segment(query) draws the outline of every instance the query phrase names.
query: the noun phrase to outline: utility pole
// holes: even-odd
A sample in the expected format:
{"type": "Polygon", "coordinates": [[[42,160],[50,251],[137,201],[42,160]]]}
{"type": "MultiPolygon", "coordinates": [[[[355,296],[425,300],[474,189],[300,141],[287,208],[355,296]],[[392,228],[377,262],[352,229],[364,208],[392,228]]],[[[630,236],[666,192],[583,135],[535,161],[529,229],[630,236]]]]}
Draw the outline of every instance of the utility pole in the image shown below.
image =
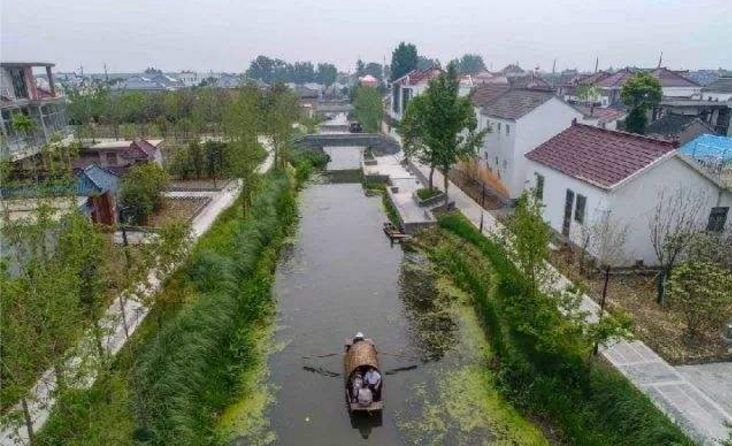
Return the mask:
{"type": "Polygon", "coordinates": [[[663,53],[663,49],[662,51],[661,49],[658,63],[658,68],[661,68],[662,64],[663,53]]]}
{"type": "Polygon", "coordinates": [[[557,59],[555,58],[554,57],[552,69],[552,74],[555,74],[556,72],[556,63],[557,59]]]}
{"type": "Polygon", "coordinates": [[[103,67],[104,65],[105,82],[108,83],[109,81],[107,66],[106,62],[105,61],[103,67]]]}
{"type": "Polygon", "coordinates": [[[597,55],[596,60],[595,66],[594,73],[596,73],[598,72],[599,64],[599,56],[598,57],[597,55]]]}

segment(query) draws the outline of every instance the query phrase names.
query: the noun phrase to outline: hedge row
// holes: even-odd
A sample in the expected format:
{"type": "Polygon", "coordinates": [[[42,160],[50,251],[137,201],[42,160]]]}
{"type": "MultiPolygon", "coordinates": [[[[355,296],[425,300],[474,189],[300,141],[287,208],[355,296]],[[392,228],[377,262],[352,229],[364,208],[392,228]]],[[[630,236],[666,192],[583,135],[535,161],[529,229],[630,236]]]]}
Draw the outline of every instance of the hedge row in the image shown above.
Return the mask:
{"type": "Polygon", "coordinates": [[[533,417],[546,421],[559,432],[561,439],[569,443],[586,446],[601,445],[693,445],[691,441],[641,393],[616,371],[594,360],[594,366],[577,351],[572,351],[573,340],[567,340],[567,348],[549,352],[536,347],[541,341],[540,329],[535,336],[527,335],[526,324],[541,328],[542,321],[534,320],[539,317],[526,308],[516,309],[517,303],[526,300],[519,298],[528,288],[528,284],[507,257],[502,245],[484,237],[468,220],[456,213],[440,215],[439,224],[448,243],[454,244],[449,256],[440,256],[437,261],[456,283],[471,294],[484,322],[484,327],[499,361],[497,371],[499,386],[506,398],[533,417]],[[471,261],[471,253],[488,259],[493,271],[480,270],[477,266],[480,262],[471,261]]]}

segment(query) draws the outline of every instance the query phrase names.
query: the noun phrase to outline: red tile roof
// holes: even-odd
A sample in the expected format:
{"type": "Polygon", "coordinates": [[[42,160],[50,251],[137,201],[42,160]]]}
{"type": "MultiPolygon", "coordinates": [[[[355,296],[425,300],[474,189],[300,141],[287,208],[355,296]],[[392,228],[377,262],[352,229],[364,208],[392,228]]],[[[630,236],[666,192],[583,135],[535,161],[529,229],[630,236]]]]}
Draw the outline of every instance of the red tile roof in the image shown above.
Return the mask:
{"type": "Polygon", "coordinates": [[[680,72],[671,71],[664,67],[653,70],[651,74],[659,80],[663,87],[699,87],[700,85],[694,81],[686,77],[680,72]]]}
{"type": "Polygon", "coordinates": [[[431,67],[424,70],[415,69],[398,79],[394,81],[403,85],[416,85],[423,82],[426,82],[438,76],[444,71],[436,67],[431,67]]]}
{"type": "Polygon", "coordinates": [[[153,157],[158,149],[158,148],[146,140],[144,139],[137,139],[131,144],[131,148],[136,148],[140,150],[149,157],[153,157]]]}
{"type": "Polygon", "coordinates": [[[605,189],[610,189],[662,158],[674,152],[679,144],[629,133],[609,130],[574,122],[570,127],[525,155],[528,159],[547,166],[564,174],[605,189]]]}

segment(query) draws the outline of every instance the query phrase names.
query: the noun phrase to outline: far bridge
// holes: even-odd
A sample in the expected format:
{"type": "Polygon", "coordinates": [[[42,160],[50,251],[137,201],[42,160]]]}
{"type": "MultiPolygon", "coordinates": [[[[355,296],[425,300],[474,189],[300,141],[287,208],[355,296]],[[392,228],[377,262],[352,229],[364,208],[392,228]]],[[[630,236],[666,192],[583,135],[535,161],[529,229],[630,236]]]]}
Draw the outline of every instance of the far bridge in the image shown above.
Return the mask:
{"type": "Polygon", "coordinates": [[[323,151],[323,147],[363,147],[371,149],[375,155],[390,155],[398,153],[401,149],[400,145],[394,138],[378,133],[340,133],[338,134],[309,134],[295,140],[295,145],[306,150],[312,150],[323,151]]]}

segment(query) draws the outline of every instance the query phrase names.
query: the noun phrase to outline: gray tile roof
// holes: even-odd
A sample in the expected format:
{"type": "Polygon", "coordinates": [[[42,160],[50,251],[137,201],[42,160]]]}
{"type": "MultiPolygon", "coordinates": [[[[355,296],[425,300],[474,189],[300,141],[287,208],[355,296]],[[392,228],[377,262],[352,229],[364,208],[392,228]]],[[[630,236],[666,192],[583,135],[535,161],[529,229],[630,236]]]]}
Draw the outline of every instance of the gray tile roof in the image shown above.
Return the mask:
{"type": "Polygon", "coordinates": [[[706,92],[723,93],[732,93],[732,77],[722,77],[704,87],[702,91],[706,92]]]}
{"type": "Polygon", "coordinates": [[[519,119],[554,97],[554,93],[549,91],[543,91],[518,89],[516,90],[510,90],[482,106],[482,114],[498,118],[507,119],[519,119]]]}

